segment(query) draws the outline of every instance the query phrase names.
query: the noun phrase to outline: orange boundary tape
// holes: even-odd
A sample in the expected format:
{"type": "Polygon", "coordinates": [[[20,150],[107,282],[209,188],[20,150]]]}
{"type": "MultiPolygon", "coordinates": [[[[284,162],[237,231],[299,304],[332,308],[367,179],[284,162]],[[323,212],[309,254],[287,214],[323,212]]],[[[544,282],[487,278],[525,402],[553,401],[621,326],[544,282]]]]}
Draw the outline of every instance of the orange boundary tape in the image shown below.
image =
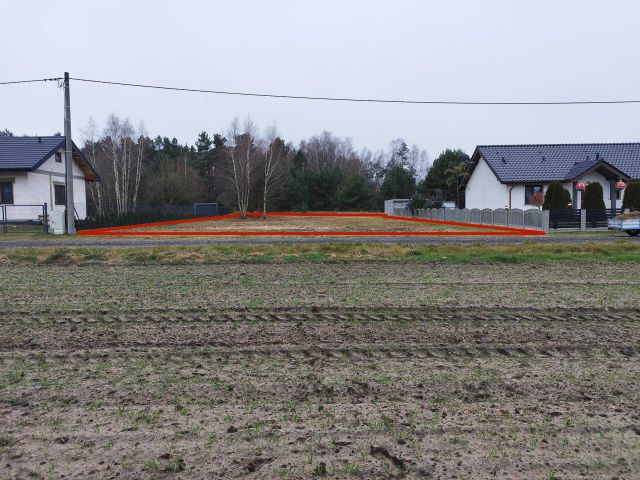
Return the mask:
{"type": "MultiPolygon", "coordinates": [[[[76,232],[82,236],[539,236],[544,235],[543,231],[500,226],[492,226],[479,224],[388,215],[380,213],[353,213],[319,212],[302,213],[296,212],[269,212],[267,216],[274,217],[358,217],[381,218],[393,220],[416,222],[464,227],[481,228],[485,230],[477,231],[412,231],[408,232],[396,231],[324,231],[320,232],[310,231],[224,231],[217,232],[211,231],[131,231],[140,228],[193,223],[208,221],[214,221],[240,217],[240,212],[218,216],[156,222],[122,226],[83,230],[76,232]]],[[[262,213],[248,212],[246,216],[261,217],[262,213]]]]}

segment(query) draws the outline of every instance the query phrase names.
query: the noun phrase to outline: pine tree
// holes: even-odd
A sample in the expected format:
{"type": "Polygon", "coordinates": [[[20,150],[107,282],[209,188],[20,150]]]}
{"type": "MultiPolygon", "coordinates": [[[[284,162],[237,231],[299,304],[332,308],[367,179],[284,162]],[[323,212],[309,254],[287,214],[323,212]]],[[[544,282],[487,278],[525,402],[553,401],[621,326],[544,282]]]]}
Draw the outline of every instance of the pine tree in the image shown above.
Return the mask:
{"type": "Polygon", "coordinates": [[[336,201],[338,209],[343,210],[371,210],[374,206],[374,196],[370,185],[364,177],[357,175],[353,175],[348,177],[338,190],[336,196],[336,201]]]}
{"type": "Polygon", "coordinates": [[[399,165],[395,165],[386,172],[381,189],[384,199],[402,198],[407,199],[411,197],[415,190],[415,179],[414,174],[405,168],[399,165]]]}

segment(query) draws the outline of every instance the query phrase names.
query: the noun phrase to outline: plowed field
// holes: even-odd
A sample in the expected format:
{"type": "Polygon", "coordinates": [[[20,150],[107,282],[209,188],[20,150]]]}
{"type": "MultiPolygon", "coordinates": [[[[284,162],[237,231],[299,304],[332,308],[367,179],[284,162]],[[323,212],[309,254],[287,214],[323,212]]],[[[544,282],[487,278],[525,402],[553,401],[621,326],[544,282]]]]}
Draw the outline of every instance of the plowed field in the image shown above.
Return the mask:
{"type": "Polygon", "coordinates": [[[524,479],[635,478],[640,477],[640,284],[635,263],[495,264],[458,265],[427,262],[378,262],[372,261],[268,263],[242,261],[203,265],[55,266],[2,266],[0,325],[0,478],[311,478],[520,478],[524,479]]]}

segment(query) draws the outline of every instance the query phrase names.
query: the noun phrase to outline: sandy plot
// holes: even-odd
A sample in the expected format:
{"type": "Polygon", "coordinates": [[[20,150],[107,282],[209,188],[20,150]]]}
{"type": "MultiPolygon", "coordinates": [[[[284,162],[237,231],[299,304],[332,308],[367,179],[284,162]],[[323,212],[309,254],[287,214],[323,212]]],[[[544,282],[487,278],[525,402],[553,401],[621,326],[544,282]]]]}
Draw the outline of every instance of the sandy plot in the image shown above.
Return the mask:
{"type": "Polygon", "coordinates": [[[174,231],[227,232],[281,232],[285,231],[296,232],[369,232],[382,231],[387,232],[398,231],[402,232],[423,231],[481,231],[482,227],[467,227],[410,221],[378,217],[358,216],[324,216],[320,217],[310,216],[277,216],[269,215],[266,219],[258,216],[252,216],[244,219],[238,218],[227,218],[219,220],[182,223],[135,229],[139,231],[174,231]]]}

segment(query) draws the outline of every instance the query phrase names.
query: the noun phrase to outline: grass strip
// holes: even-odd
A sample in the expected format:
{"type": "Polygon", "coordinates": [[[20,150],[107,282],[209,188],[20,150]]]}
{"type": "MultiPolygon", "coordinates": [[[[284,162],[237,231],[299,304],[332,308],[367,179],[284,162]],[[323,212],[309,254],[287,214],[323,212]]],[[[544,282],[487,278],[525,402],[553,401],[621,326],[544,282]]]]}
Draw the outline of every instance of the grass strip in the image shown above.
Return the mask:
{"type": "Polygon", "coordinates": [[[124,265],[157,264],[171,265],[216,263],[229,261],[286,263],[291,262],[337,262],[360,261],[464,263],[531,263],[596,261],[619,262],[638,262],[640,258],[640,242],[613,241],[611,242],[542,244],[534,242],[526,242],[515,244],[436,244],[420,245],[351,243],[327,244],[286,244],[254,245],[222,244],[202,246],[172,246],[117,248],[94,247],[88,248],[76,247],[18,248],[0,249],[0,264],[53,265],[124,265]]]}

